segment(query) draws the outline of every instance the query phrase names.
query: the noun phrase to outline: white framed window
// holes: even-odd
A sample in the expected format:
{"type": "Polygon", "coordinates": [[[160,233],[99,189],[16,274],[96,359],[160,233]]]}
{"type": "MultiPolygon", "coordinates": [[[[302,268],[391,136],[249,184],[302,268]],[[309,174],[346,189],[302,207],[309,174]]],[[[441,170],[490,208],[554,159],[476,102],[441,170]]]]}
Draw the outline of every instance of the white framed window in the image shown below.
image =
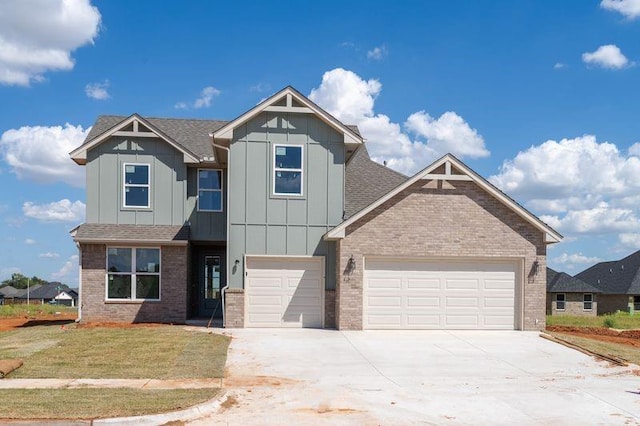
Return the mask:
{"type": "Polygon", "coordinates": [[[589,293],[585,293],[584,295],[583,293],[583,310],[587,311],[591,311],[593,306],[593,294],[589,293]]]}
{"type": "Polygon", "coordinates": [[[123,206],[129,208],[150,208],[150,165],[137,163],[123,163],[123,206]]]}
{"type": "Polygon", "coordinates": [[[160,248],[107,247],[106,300],[145,300],[160,300],[160,248]]]}
{"type": "Polygon", "coordinates": [[[556,296],[556,310],[563,311],[565,310],[566,299],[564,293],[557,293],[556,296]]]}
{"type": "Polygon", "coordinates": [[[273,153],[273,194],[278,195],[299,196],[303,195],[303,145],[292,145],[274,144],[273,153]]]}
{"type": "Polygon", "coordinates": [[[223,203],[223,194],[222,171],[214,169],[198,169],[198,211],[209,212],[221,212],[223,203]]]}

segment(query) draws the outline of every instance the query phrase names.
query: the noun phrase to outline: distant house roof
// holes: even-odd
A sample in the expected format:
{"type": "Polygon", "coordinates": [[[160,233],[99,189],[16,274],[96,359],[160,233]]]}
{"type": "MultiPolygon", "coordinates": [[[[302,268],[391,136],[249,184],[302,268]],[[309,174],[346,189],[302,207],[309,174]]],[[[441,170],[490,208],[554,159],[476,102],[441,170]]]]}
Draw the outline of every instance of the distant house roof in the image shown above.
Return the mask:
{"type": "Polygon", "coordinates": [[[640,250],[618,261],[609,261],[599,263],[575,275],[576,277],[600,289],[603,294],[621,294],[640,295],[640,250]]]}
{"type": "MultiPolygon", "coordinates": [[[[68,286],[59,282],[50,282],[34,290],[30,291],[30,298],[37,299],[53,299],[62,291],[68,292],[70,289],[68,286]]],[[[26,298],[26,294],[21,297],[22,298],[26,298]]]]}
{"type": "Polygon", "coordinates": [[[362,145],[355,152],[346,165],[345,178],[345,212],[344,219],[346,219],[369,205],[408,179],[409,178],[370,159],[366,145],[362,145]]]}
{"type": "Polygon", "coordinates": [[[21,289],[16,289],[15,287],[11,286],[5,286],[1,288],[0,289],[0,294],[7,298],[16,297],[20,295],[23,290],[21,289]]]}
{"type": "Polygon", "coordinates": [[[563,272],[557,272],[551,268],[547,268],[547,292],[552,293],[601,293],[601,290],[575,277],[573,277],[563,272]]]}
{"type": "Polygon", "coordinates": [[[71,233],[75,241],[86,243],[102,243],[125,242],[129,241],[139,243],[158,244],[171,245],[169,244],[182,245],[187,244],[189,236],[189,226],[155,225],[139,225],[117,224],[99,224],[85,223],[73,229],[71,233]]]}

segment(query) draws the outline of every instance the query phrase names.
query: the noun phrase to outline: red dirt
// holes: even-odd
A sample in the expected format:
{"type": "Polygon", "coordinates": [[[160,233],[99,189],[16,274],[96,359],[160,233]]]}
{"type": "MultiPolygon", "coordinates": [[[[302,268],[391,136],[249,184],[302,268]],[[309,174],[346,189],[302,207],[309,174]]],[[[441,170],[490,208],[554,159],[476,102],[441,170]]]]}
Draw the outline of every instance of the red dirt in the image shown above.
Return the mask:
{"type": "Polygon", "coordinates": [[[37,315],[33,317],[24,316],[26,317],[0,318],[0,331],[5,331],[15,329],[15,328],[26,327],[41,325],[62,325],[67,324],[76,320],[77,316],[76,314],[68,313],[63,313],[59,315],[37,315]]]}
{"type": "Polygon", "coordinates": [[[547,326],[547,331],[562,333],[606,342],[622,344],[625,345],[640,348],[640,330],[629,330],[617,331],[612,329],[600,327],[581,327],[559,326],[547,326]]]}

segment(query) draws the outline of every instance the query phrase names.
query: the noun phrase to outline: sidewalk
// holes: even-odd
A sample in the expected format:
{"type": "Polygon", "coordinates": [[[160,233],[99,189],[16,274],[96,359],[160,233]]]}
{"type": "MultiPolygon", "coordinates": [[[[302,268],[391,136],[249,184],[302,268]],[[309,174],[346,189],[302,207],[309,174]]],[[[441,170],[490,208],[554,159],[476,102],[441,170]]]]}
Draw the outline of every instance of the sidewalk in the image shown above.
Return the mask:
{"type": "Polygon", "coordinates": [[[222,388],[222,378],[213,378],[211,379],[176,379],[170,380],[148,379],[0,379],[0,389],[26,389],[95,388],[127,388],[150,389],[191,389],[222,388]]]}

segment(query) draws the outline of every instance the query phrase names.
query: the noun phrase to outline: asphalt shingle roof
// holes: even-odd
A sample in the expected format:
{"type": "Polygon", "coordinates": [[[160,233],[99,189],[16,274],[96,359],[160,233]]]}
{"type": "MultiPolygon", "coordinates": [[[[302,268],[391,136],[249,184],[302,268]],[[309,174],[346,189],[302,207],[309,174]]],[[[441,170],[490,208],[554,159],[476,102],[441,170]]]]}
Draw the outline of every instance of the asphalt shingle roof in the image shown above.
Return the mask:
{"type": "Polygon", "coordinates": [[[552,293],[601,293],[601,290],[575,277],[573,277],[563,272],[557,272],[551,268],[547,268],[547,292],[552,293]]]}
{"type": "Polygon", "coordinates": [[[344,220],[348,218],[377,200],[408,179],[409,178],[370,159],[366,145],[362,145],[352,156],[346,166],[345,177],[345,214],[344,220]]]}
{"type": "Polygon", "coordinates": [[[616,261],[601,262],[577,274],[576,277],[600,289],[603,294],[621,294],[640,295],[640,250],[620,260],[616,261]]]}
{"type": "MultiPolygon", "coordinates": [[[[71,289],[66,285],[59,282],[50,282],[30,292],[30,298],[37,299],[53,299],[62,291],[69,293],[71,293],[71,289]]],[[[26,293],[21,297],[26,299],[26,293]]]]}
{"type": "MultiPolygon", "coordinates": [[[[142,117],[171,139],[200,158],[209,157],[213,156],[213,150],[209,134],[224,126],[229,121],[213,120],[183,119],[169,118],[152,118],[142,117]]],[[[100,115],[96,121],[84,142],[85,144],[118,124],[129,117],[124,116],[106,115],[100,115]]]]}
{"type": "Polygon", "coordinates": [[[145,241],[172,242],[187,241],[189,238],[189,226],[155,225],[140,225],[118,224],[103,224],[85,223],[76,228],[75,241],[145,241]]]}

